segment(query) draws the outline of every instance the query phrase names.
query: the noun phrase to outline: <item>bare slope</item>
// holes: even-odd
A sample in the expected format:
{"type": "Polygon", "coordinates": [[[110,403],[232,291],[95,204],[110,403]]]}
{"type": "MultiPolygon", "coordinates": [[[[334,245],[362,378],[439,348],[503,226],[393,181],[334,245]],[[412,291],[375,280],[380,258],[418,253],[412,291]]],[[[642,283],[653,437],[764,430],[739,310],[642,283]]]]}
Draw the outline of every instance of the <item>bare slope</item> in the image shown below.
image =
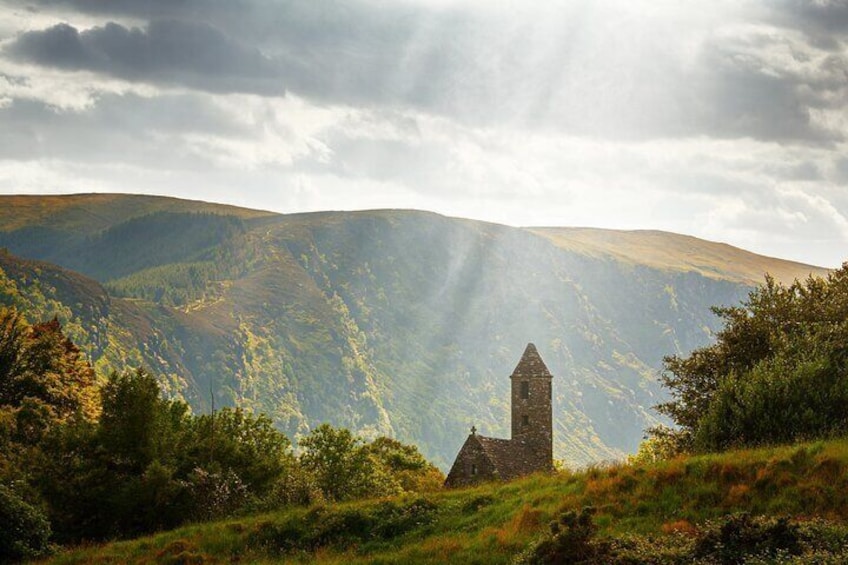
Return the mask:
{"type": "Polygon", "coordinates": [[[611,257],[619,260],[663,270],[694,272],[710,278],[721,279],[747,284],[760,284],[766,272],[779,281],[789,283],[796,279],[805,280],[809,275],[824,276],[828,269],[760,255],[722,243],[707,241],[689,236],[660,231],[648,230],[624,231],[588,228],[541,227],[528,229],[532,232],[546,237],[559,247],[575,252],[598,257],[611,257]]]}

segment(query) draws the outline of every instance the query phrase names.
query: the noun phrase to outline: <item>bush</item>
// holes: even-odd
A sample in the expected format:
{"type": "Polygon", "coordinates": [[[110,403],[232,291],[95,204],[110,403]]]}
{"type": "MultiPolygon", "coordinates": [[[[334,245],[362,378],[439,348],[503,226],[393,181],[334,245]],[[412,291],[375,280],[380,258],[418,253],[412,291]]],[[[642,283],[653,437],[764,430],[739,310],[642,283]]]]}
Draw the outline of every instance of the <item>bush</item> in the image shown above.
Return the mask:
{"type": "Polygon", "coordinates": [[[566,512],[560,516],[559,520],[551,523],[551,536],[538,544],[531,553],[527,562],[531,565],[550,565],[563,563],[578,564],[595,564],[608,563],[612,556],[609,544],[603,541],[595,539],[597,528],[593,521],[594,508],[586,507],[579,514],[573,511],[566,512]]]}
{"type": "Polygon", "coordinates": [[[40,510],[23,500],[7,487],[0,485],[0,546],[0,562],[14,562],[42,556],[48,553],[50,548],[49,541],[51,534],[50,524],[45,516],[40,510]]]}
{"type": "Polygon", "coordinates": [[[700,559],[715,560],[723,564],[732,565],[746,563],[751,557],[773,559],[780,555],[800,555],[802,551],[798,527],[792,524],[785,518],[773,519],[761,518],[753,518],[746,513],[726,517],[721,523],[710,528],[698,541],[695,547],[694,556],[700,559]]]}
{"type": "Polygon", "coordinates": [[[315,507],[302,516],[295,516],[281,523],[265,523],[250,538],[247,544],[272,554],[291,554],[299,552],[313,552],[322,547],[330,547],[341,550],[368,542],[391,540],[433,523],[438,506],[426,497],[408,501],[387,501],[370,508],[351,508],[315,507]]]}

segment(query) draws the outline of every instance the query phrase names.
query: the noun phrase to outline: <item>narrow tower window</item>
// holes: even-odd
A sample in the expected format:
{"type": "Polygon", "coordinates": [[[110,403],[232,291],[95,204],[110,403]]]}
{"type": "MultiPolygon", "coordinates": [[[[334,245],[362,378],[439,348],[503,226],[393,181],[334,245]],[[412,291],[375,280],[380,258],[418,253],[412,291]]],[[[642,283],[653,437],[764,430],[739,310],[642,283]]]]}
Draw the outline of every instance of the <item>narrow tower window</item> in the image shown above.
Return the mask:
{"type": "Polygon", "coordinates": [[[523,399],[528,399],[529,397],[529,382],[527,381],[522,381],[520,385],[520,397],[523,399]]]}
{"type": "Polygon", "coordinates": [[[522,427],[523,426],[528,426],[529,424],[529,416],[527,415],[522,415],[521,420],[522,427]]]}
{"type": "Polygon", "coordinates": [[[471,474],[472,476],[476,476],[478,472],[476,464],[472,464],[471,467],[471,474]]]}

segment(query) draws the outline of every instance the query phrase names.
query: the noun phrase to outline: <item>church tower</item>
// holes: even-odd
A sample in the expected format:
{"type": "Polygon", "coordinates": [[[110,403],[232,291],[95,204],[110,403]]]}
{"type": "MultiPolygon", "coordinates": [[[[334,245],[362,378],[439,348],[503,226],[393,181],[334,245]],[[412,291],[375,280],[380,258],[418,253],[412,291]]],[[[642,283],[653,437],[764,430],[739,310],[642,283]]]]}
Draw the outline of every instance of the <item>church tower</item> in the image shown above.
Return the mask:
{"type": "Polygon", "coordinates": [[[460,449],[445,481],[447,487],[467,486],[490,480],[510,480],[536,472],[553,471],[552,426],[552,376],[534,345],[529,343],[511,376],[511,400],[512,434],[511,439],[492,438],[477,434],[476,426],[471,428],[471,432],[460,449]]]}
{"type": "Polygon", "coordinates": [[[549,470],[553,469],[552,422],[552,376],[533,343],[529,343],[511,376],[511,413],[512,441],[526,445],[529,459],[526,463],[537,470],[549,470]]]}

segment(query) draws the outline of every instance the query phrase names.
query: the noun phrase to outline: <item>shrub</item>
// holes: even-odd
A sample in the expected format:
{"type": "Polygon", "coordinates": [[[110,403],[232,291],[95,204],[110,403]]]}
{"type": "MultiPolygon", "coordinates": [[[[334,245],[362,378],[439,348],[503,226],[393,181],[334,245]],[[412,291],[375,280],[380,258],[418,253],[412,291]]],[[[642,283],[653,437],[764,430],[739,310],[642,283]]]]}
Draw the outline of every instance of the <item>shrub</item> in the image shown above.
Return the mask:
{"type": "Polygon", "coordinates": [[[49,552],[49,541],[51,534],[50,524],[45,516],[40,510],[26,502],[10,489],[4,486],[0,485],[0,546],[0,562],[16,562],[21,560],[43,556],[49,552]]]}
{"type": "Polygon", "coordinates": [[[542,565],[566,563],[581,564],[605,563],[612,557],[610,547],[608,543],[595,539],[597,528],[593,521],[594,508],[586,507],[579,514],[573,511],[566,512],[560,516],[559,520],[551,523],[551,536],[538,544],[531,553],[527,562],[531,565],[542,565]]]}
{"type": "Polygon", "coordinates": [[[296,515],[281,523],[266,523],[250,536],[247,544],[272,554],[291,554],[299,552],[312,552],[324,547],[343,549],[371,541],[382,541],[394,539],[433,522],[438,505],[426,498],[419,498],[409,501],[388,501],[380,503],[373,507],[346,507],[338,508],[318,506],[301,516],[296,515]]]}
{"type": "Polygon", "coordinates": [[[724,564],[732,565],[745,563],[751,557],[774,558],[779,554],[800,555],[802,551],[798,527],[785,518],[774,519],[762,518],[753,518],[746,513],[729,516],[708,530],[698,541],[693,554],[700,559],[712,559],[724,564]]]}

